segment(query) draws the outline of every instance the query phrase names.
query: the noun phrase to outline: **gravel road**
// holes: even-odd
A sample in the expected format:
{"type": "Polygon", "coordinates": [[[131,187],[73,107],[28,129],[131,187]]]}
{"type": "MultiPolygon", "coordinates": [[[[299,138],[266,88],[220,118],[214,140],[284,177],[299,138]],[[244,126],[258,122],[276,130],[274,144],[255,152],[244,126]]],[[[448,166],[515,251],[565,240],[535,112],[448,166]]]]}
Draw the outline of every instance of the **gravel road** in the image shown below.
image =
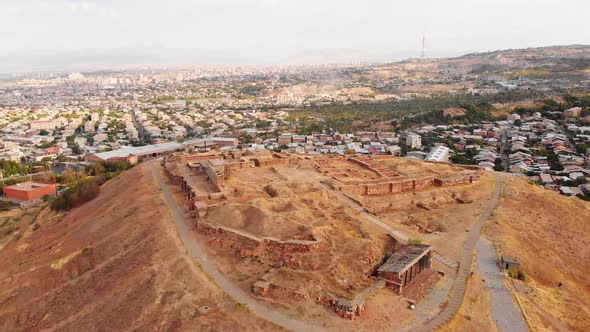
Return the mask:
{"type": "Polygon", "coordinates": [[[486,239],[480,238],[477,243],[477,260],[487,286],[490,290],[492,299],[492,316],[496,324],[499,331],[513,332],[528,331],[528,329],[521,312],[511,296],[504,282],[504,278],[497,265],[497,259],[496,252],[492,244],[486,239]]]}

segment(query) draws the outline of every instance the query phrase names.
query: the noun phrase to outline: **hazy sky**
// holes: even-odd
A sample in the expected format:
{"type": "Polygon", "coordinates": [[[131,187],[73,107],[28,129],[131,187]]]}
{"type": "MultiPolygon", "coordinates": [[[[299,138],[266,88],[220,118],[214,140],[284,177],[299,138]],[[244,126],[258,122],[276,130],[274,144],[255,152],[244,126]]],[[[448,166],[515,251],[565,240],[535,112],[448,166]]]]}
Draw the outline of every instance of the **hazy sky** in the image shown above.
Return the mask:
{"type": "Polygon", "coordinates": [[[0,56],[34,53],[33,51],[81,52],[122,49],[126,51],[154,49],[206,51],[212,54],[219,52],[265,61],[275,62],[314,50],[335,49],[353,50],[381,57],[419,56],[421,35],[426,34],[427,55],[435,56],[463,54],[467,52],[561,44],[590,44],[590,0],[358,0],[115,0],[0,0],[0,56]]]}

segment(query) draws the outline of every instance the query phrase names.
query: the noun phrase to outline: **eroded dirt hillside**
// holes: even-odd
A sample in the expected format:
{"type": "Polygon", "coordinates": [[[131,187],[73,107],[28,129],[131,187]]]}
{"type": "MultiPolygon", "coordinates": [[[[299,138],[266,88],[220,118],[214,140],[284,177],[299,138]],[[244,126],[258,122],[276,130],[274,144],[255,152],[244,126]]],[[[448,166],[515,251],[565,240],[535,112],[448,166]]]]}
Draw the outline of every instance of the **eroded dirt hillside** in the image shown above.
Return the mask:
{"type": "Polygon", "coordinates": [[[51,329],[70,331],[103,330],[268,330],[277,328],[250,315],[246,309],[233,302],[188,259],[176,236],[175,229],[167,208],[146,165],[141,165],[123,174],[104,185],[96,199],[72,211],[62,218],[56,218],[46,207],[39,215],[36,229],[26,231],[11,239],[0,253],[0,331],[25,331],[51,329]]]}

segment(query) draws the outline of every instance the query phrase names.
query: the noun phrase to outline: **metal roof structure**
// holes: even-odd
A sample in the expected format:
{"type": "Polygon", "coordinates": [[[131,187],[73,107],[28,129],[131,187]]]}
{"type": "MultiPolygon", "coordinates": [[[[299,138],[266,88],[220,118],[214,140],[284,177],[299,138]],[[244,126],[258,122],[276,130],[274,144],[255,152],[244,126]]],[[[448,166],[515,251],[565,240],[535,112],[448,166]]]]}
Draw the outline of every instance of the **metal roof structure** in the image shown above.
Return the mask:
{"type": "Polygon", "coordinates": [[[412,244],[403,247],[394,252],[387,260],[384,264],[379,267],[377,271],[380,272],[391,272],[400,274],[404,272],[413,265],[419,260],[430,252],[432,246],[421,244],[412,244]]]}
{"type": "Polygon", "coordinates": [[[158,153],[176,150],[177,149],[183,149],[184,145],[179,143],[175,141],[170,142],[136,147],[126,147],[116,150],[108,151],[106,152],[96,153],[93,155],[103,160],[107,160],[113,158],[124,158],[132,156],[139,156],[148,155],[154,153],[158,153]]]}

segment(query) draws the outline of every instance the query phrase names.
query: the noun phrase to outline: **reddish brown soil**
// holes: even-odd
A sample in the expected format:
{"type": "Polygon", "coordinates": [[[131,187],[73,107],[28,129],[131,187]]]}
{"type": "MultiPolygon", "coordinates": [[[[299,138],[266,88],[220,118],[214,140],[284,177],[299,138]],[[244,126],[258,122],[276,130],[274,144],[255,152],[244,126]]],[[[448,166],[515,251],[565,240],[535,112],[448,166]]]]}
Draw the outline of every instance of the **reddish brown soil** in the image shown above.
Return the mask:
{"type": "Polygon", "coordinates": [[[50,218],[47,208],[42,214],[48,218],[37,219],[41,227],[34,231],[30,230],[11,240],[0,253],[0,331],[59,330],[70,331],[107,330],[276,330],[277,327],[255,318],[245,309],[233,302],[195,266],[182,249],[167,207],[156,189],[150,173],[143,164],[110,181],[101,188],[101,194],[94,200],[72,211],[63,218],[50,218]],[[197,309],[209,306],[208,312],[202,313],[197,309]]]}

